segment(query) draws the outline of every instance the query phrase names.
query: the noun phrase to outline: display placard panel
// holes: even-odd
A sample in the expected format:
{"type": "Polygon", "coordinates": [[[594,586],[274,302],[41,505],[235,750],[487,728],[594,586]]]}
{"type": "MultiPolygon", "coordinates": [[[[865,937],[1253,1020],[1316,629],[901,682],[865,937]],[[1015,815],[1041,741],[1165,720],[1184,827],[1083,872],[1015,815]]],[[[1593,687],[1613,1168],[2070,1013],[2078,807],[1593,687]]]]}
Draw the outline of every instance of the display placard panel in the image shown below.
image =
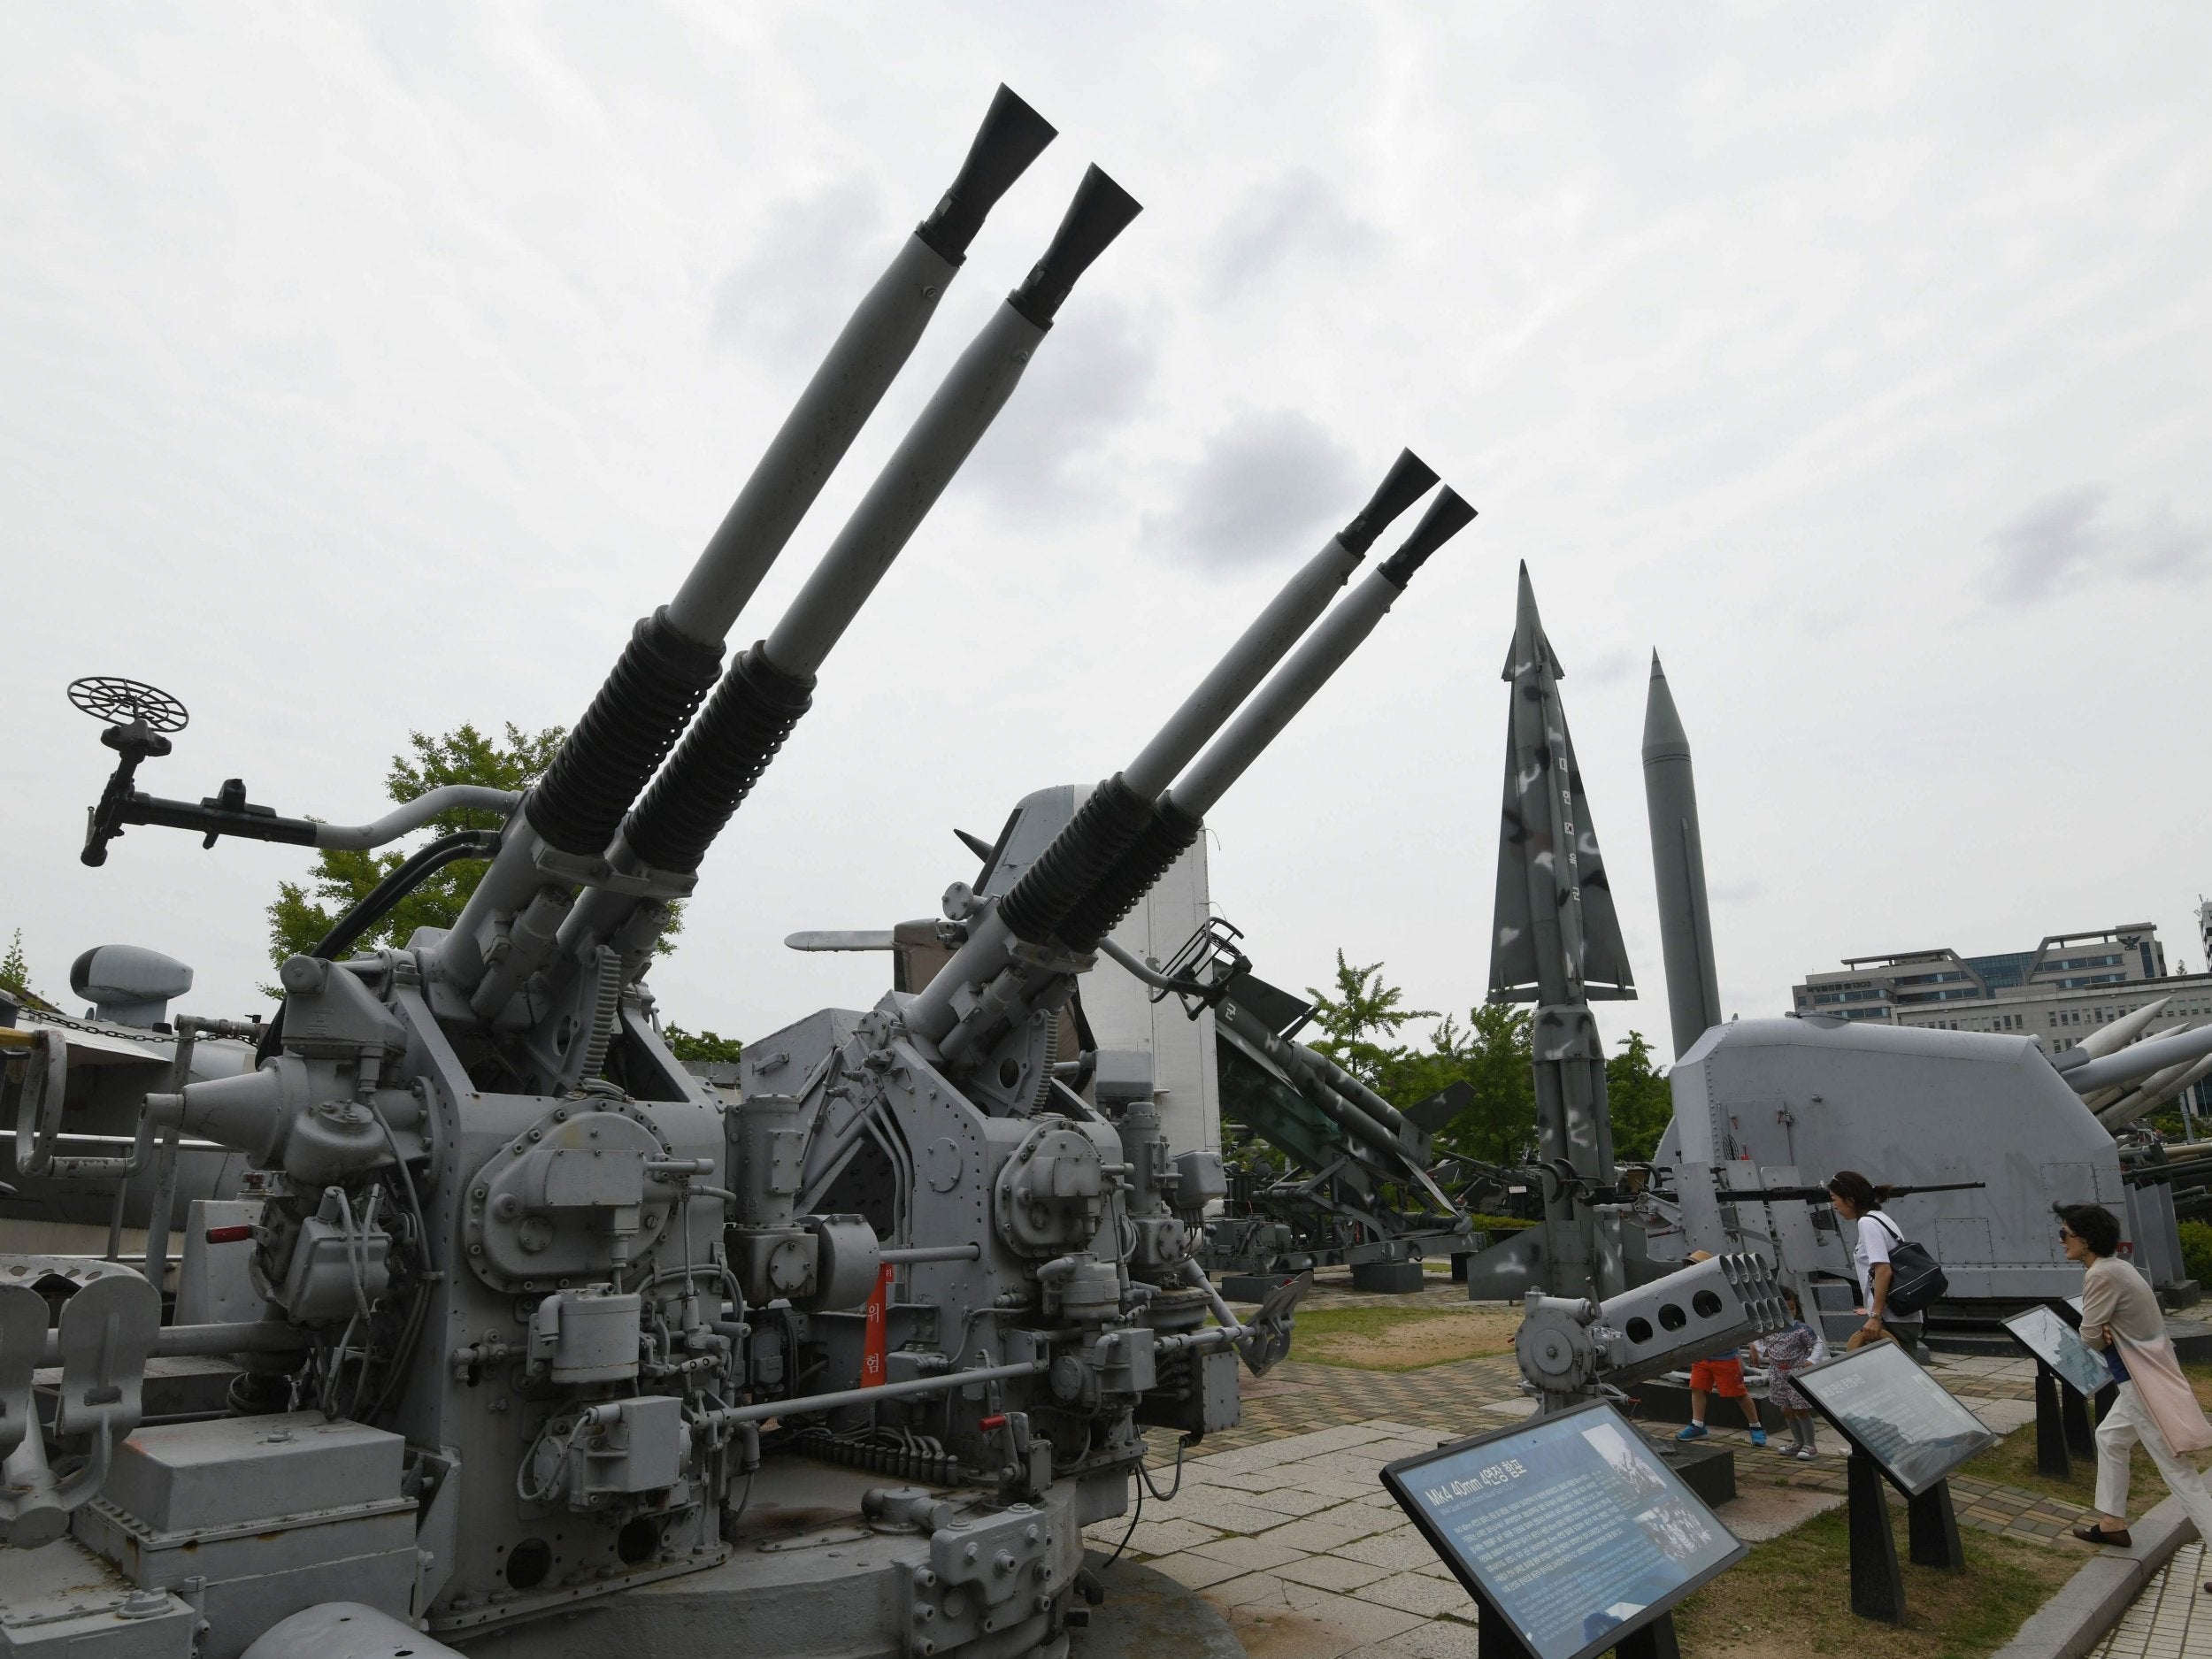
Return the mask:
{"type": "Polygon", "coordinates": [[[1894,1342],[1878,1342],[1792,1374],[1792,1380],[1855,1446],[1870,1456],[1892,1482],[1910,1497],[1924,1494],[1962,1463],[1995,1442],[1998,1437],[1894,1342]]]}
{"type": "Polygon", "coordinates": [[[1472,1594],[1509,1623],[1535,1659],[1580,1659],[1603,1652],[1655,1619],[1747,1553],[1638,1432],[1609,1403],[1593,1402],[1389,1464],[1381,1473],[1385,1485],[1472,1594]]]}
{"type": "Polygon", "coordinates": [[[2021,1345],[2048,1366],[2078,1394],[2093,1397],[2114,1380],[2104,1359],[2084,1343],[2072,1326],[2049,1308],[2037,1305],[2001,1322],[2021,1345]]]}

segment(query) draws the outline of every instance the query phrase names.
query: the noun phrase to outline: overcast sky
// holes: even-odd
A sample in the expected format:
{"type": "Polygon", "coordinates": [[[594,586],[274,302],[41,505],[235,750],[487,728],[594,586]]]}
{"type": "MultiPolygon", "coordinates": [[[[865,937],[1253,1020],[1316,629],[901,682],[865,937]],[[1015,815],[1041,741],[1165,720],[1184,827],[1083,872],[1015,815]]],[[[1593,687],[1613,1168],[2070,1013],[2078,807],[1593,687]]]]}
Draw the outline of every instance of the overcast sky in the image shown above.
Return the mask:
{"type": "Polygon", "coordinates": [[[302,851],[134,829],[94,872],[75,853],[111,757],[62,692],[76,674],[132,674],[181,696],[193,722],[142,785],[195,800],[234,774],[280,812],[366,819],[410,730],[573,721],[638,616],[667,599],[849,308],[948,181],[1002,78],[1063,134],[991,219],[912,361],[744,618],[738,643],[763,635],[949,364],[1041,249],[1087,162],[1105,166],[1148,210],[1079,285],[1011,404],[824,670],[813,711],[710,856],[680,952],[654,973],[672,1018],[747,1037],[883,987],[883,958],[795,956],[786,933],[920,918],[974,867],[951,826],[990,834],[1025,790],[1114,771],[1409,442],[1483,511],[1212,818],[1214,895],[1271,979],[1321,984],[1335,949],[1384,963],[1417,1004],[1462,1010],[1486,989],[1515,566],[1532,571],[1644,1000],[1601,1010],[1609,1033],[1667,1032],[1639,750],[1648,653],[1660,649],[1694,747],[1725,1007],[1778,1013],[1802,972],[1887,949],[2024,949],[2043,933],[2149,919],[2194,970],[2193,903],[2209,890],[2212,342],[2212,14],[2199,7],[373,6],[12,5],[0,67],[0,540],[10,579],[0,934],[19,926],[37,984],[64,996],[69,959],[96,942],[142,942],[196,964],[193,1011],[235,1014],[270,976],[261,910],[302,851]]]}

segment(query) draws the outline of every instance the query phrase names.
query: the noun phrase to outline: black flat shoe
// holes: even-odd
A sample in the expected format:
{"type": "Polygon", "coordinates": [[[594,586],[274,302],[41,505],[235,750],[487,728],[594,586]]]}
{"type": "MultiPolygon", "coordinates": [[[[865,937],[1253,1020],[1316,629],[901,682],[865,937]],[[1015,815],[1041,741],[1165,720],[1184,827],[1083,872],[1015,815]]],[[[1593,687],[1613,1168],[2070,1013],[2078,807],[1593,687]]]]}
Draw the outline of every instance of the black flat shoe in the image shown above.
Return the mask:
{"type": "Polygon", "coordinates": [[[2132,1548],[2131,1535],[2126,1527],[2111,1532],[2093,1525],[2073,1528],[2072,1535],[2082,1541],[2123,1548],[2132,1548]]]}

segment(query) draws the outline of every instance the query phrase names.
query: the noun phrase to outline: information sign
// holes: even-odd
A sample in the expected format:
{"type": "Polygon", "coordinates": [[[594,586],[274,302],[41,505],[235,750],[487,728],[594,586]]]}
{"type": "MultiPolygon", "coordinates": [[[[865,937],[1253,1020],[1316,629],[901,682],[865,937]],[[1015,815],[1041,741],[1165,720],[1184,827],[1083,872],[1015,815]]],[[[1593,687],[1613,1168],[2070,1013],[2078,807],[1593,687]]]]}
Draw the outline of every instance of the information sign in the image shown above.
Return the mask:
{"type": "Polygon", "coordinates": [[[2070,1325],[2047,1306],[2034,1306],[2001,1322],[2019,1342],[2081,1395],[2095,1397],[2113,1379],[2104,1359],[2086,1346],[2070,1325]]]}
{"type": "Polygon", "coordinates": [[[1392,1463],[1381,1472],[1385,1485],[1484,1609],[1502,1616],[1535,1659],[1582,1659],[1616,1646],[1747,1553],[1635,1429],[1608,1403],[1594,1402],[1392,1463]]]}
{"type": "Polygon", "coordinates": [[[1948,1472],[1995,1441],[1998,1438],[1895,1343],[1880,1341],[1793,1374],[1792,1380],[1856,1448],[1873,1459],[1890,1480],[1909,1496],[1919,1496],[1942,1480],[1948,1472]]]}

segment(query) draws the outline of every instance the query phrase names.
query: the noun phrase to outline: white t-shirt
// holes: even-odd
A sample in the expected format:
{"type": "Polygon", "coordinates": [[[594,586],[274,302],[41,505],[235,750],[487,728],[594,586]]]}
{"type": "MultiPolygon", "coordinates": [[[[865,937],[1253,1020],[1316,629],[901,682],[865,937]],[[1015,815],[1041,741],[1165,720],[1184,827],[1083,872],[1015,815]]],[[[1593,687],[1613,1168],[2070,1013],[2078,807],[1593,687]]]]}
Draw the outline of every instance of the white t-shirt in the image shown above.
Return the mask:
{"type": "Polygon", "coordinates": [[[1879,1212],[1870,1212],[1859,1217],[1853,1255],[1863,1302],[1871,1309],[1871,1271],[1873,1266],[1889,1264],[1892,1244],[1902,1237],[1893,1221],[1879,1212]]]}

